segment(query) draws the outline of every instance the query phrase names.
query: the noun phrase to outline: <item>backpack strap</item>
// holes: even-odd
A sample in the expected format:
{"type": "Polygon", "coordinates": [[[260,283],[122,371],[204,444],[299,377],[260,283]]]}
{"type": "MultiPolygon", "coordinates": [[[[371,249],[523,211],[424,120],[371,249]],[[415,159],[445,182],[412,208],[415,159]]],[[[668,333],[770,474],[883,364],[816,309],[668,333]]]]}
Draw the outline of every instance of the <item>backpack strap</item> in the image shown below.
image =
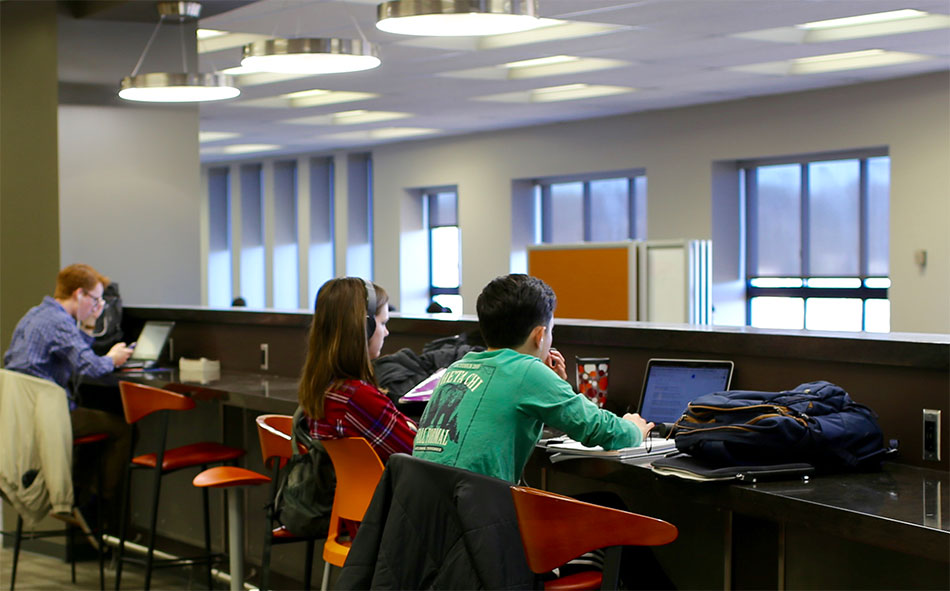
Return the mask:
{"type": "Polygon", "coordinates": [[[291,444],[294,456],[300,454],[298,442],[308,449],[312,448],[313,444],[313,439],[310,435],[305,412],[302,406],[298,406],[293,414],[291,434],[291,444]]]}

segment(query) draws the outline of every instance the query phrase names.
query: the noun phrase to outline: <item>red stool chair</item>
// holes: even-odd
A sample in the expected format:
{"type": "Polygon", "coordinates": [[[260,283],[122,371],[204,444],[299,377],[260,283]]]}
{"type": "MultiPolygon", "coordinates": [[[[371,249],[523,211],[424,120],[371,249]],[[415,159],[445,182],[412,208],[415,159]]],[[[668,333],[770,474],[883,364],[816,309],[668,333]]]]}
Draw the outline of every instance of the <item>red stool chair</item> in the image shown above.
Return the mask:
{"type": "Polygon", "coordinates": [[[617,589],[622,545],[654,546],[668,544],[678,537],[677,527],[665,521],[637,514],[583,502],[576,499],[532,488],[511,486],[523,546],[529,567],[535,574],[544,574],[587,552],[604,548],[606,552],[603,571],[587,571],[568,575],[544,583],[545,590],[617,589]]]}
{"type": "MultiPolygon", "coordinates": [[[[70,559],[72,584],[76,583],[75,529],[83,529],[87,535],[91,533],[98,556],[100,588],[104,590],[105,586],[104,577],[104,566],[102,540],[102,518],[101,491],[97,501],[97,515],[95,531],[90,532],[88,527],[76,508],[71,515],[55,516],[67,522],[65,531],[55,530],[48,530],[23,534],[23,517],[18,515],[16,529],[14,537],[14,546],[11,573],[10,590],[14,591],[19,556],[21,545],[23,539],[35,539],[65,535],[67,539],[67,553],[70,559]]],[[[74,448],[97,443],[107,440],[110,436],[105,433],[93,433],[74,438],[73,443],[74,448]]],[[[102,480],[101,469],[97,469],[97,481],[100,492],[102,487],[102,480]]]]}
{"type": "MultiPolygon", "coordinates": [[[[130,425],[153,413],[161,411],[160,438],[152,453],[131,457],[123,492],[123,516],[128,516],[131,502],[130,487],[133,472],[147,470],[154,473],[147,552],[144,563],[145,571],[144,589],[149,589],[153,568],[179,566],[207,562],[207,587],[212,589],[212,563],[214,558],[211,550],[208,489],[202,489],[204,534],[206,555],[196,558],[180,558],[155,562],[153,556],[162,476],[185,468],[200,467],[203,471],[210,465],[232,462],[245,454],[245,450],[213,442],[202,442],[166,449],[167,431],[170,411],[185,411],[195,408],[194,400],[184,395],[149,386],[127,382],[119,382],[120,392],[126,420],[130,425]]],[[[140,562],[124,555],[124,546],[127,534],[127,518],[122,518],[117,558],[115,590],[120,588],[123,561],[140,562]]]]}

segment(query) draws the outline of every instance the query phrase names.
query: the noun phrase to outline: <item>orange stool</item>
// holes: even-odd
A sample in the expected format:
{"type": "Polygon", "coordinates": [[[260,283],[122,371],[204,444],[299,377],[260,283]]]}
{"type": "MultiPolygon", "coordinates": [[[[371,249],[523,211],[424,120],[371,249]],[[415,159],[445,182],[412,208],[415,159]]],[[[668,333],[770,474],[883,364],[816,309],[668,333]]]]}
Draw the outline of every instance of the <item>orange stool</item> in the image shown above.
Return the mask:
{"type": "MultiPolygon", "coordinates": [[[[160,440],[152,453],[131,457],[123,492],[123,516],[128,515],[130,503],[130,486],[133,471],[147,470],[154,473],[151,506],[148,547],[145,562],[145,575],[144,588],[149,589],[153,568],[178,566],[207,562],[207,587],[212,588],[212,564],[214,557],[211,551],[208,492],[206,488],[202,488],[205,547],[206,553],[202,558],[185,558],[156,562],[153,557],[162,476],[186,468],[199,467],[203,470],[213,464],[232,462],[245,454],[245,450],[213,442],[202,442],[166,449],[169,411],[185,411],[195,408],[194,400],[184,395],[153,387],[129,382],[119,382],[120,392],[126,420],[130,425],[153,413],[161,411],[160,440]]],[[[120,539],[117,553],[116,590],[120,588],[123,561],[137,561],[124,556],[124,548],[127,532],[127,519],[122,518],[120,529],[120,539]]]]}
{"type": "Polygon", "coordinates": [[[270,481],[270,478],[248,469],[232,466],[218,466],[202,471],[193,480],[193,485],[202,488],[225,488],[227,493],[229,534],[230,586],[231,591],[242,591],[244,587],[244,569],[243,542],[244,534],[243,511],[243,491],[242,486],[259,485],[270,481]]]}
{"type": "MultiPolygon", "coordinates": [[[[229,525],[231,536],[229,541],[231,568],[231,589],[241,589],[243,584],[243,517],[232,512],[233,508],[241,506],[240,487],[271,482],[266,515],[266,535],[263,547],[261,585],[262,590],[269,589],[269,571],[271,551],[274,544],[283,544],[306,541],[307,546],[303,587],[309,591],[315,542],[324,536],[296,536],[280,524],[276,528],[275,499],[281,479],[280,472],[292,455],[291,443],[292,417],[288,415],[260,415],[256,420],[264,465],[272,470],[271,478],[253,471],[234,467],[223,467],[211,468],[200,473],[193,481],[194,486],[224,488],[235,495],[229,498],[229,525]]],[[[301,452],[306,454],[306,449],[299,444],[301,452]]]]}
{"type": "Polygon", "coordinates": [[[526,487],[511,486],[523,546],[529,567],[535,574],[544,574],[587,552],[602,548],[606,549],[604,572],[595,571],[581,572],[545,582],[545,589],[616,589],[618,585],[621,549],[625,545],[654,546],[667,544],[675,540],[678,534],[677,528],[666,521],[588,503],[557,494],[526,487]]]}
{"type": "MultiPolygon", "coordinates": [[[[269,589],[270,559],[273,545],[306,542],[304,582],[304,588],[309,591],[311,586],[311,576],[316,540],[324,537],[322,533],[317,536],[296,536],[277,521],[275,501],[281,479],[280,471],[284,468],[292,455],[291,436],[293,425],[293,416],[270,414],[258,416],[256,420],[263,459],[266,467],[270,468],[272,481],[266,515],[265,539],[263,548],[261,590],[265,591],[269,589]]],[[[298,443],[299,450],[303,453],[307,453],[305,447],[298,443]]]]}
{"type": "Polygon", "coordinates": [[[361,437],[346,437],[348,438],[320,440],[333,462],[337,481],[330,521],[330,525],[323,552],[325,564],[321,588],[324,591],[328,588],[330,564],[342,568],[348,554],[352,541],[340,541],[340,536],[344,533],[341,520],[362,521],[384,470],[384,465],[368,441],[361,437]]]}

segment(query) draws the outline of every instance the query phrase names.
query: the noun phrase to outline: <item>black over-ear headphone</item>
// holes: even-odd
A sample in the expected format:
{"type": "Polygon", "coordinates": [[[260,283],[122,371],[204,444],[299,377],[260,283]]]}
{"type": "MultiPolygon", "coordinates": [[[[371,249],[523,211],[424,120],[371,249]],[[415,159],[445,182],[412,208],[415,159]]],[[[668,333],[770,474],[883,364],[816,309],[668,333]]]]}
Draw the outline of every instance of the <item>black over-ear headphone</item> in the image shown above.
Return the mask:
{"type": "Polygon", "coordinates": [[[365,279],[361,279],[364,283],[366,291],[367,308],[366,323],[367,339],[371,338],[375,332],[376,326],[376,314],[377,302],[376,291],[373,283],[365,279]]]}

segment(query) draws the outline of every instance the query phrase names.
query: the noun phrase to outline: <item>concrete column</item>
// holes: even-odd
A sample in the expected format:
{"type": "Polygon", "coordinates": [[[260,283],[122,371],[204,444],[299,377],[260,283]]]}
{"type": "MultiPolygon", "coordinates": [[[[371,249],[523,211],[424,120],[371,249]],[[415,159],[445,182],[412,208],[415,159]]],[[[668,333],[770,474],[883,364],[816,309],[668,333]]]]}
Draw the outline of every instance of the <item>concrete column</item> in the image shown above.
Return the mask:
{"type": "Polygon", "coordinates": [[[0,350],[6,351],[16,322],[32,306],[38,304],[43,295],[52,294],[60,261],[58,186],[57,104],[58,100],[56,2],[6,1],[0,4],[0,147],[0,288],[0,350]]]}

